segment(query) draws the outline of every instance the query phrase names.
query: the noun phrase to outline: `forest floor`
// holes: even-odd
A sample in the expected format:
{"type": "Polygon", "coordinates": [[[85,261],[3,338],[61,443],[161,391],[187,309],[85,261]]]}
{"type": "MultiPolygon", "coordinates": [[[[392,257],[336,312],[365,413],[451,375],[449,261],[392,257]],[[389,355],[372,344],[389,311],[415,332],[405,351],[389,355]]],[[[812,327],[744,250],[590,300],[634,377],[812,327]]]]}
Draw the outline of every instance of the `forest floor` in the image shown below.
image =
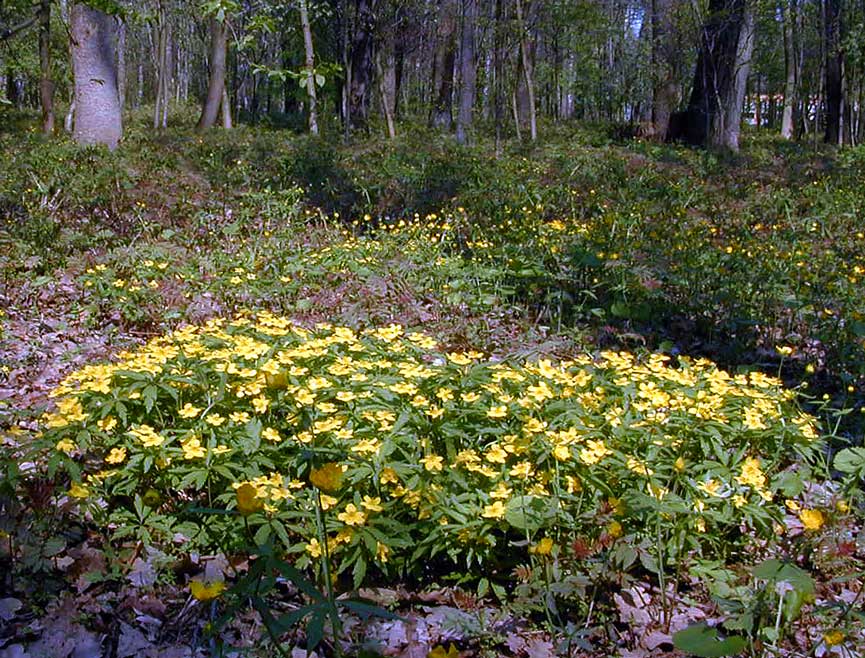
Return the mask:
{"type": "MultiPolygon", "coordinates": [[[[179,128],[157,136],[134,131],[116,155],[46,142],[26,131],[30,118],[21,116],[16,132],[0,133],[0,436],[0,534],[0,657],[277,655],[260,610],[242,610],[221,626],[219,605],[191,597],[187,577],[219,564],[225,573],[244,574],[235,556],[186,554],[179,547],[115,542],[69,494],[70,476],[36,450],[55,390],[69,373],[138,348],[180,326],[264,309],[311,328],[324,322],[360,329],[396,324],[434,336],[443,354],[478,350],[493,359],[566,359],[610,349],[708,357],[734,372],[763,371],[798,389],[800,404],[819,417],[826,438],[815,463],[830,464],[837,451],[862,444],[865,361],[865,227],[865,151],[825,152],[749,135],[742,156],[728,158],[640,142],[617,144],[600,129],[561,130],[536,149],[512,144],[498,157],[489,144],[464,149],[421,132],[389,144],[373,138],[349,147],[261,128],[200,136],[179,128]]],[[[389,580],[373,574],[360,593],[399,618],[343,616],[345,647],[352,655],[431,656],[687,656],[672,646],[674,632],[701,621],[747,639],[747,646],[705,648],[706,655],[853,656],[865,653],[863,567],[861,465],[811,478],[782,505],[778,540],[731,541],[726,564],[680,555],[672,590],[643,555],[640,532],[591,547],[570,545],[578,562],[557,562],[540,585],[526,566],[505,577],[525,587],[501,589],[489,573],[457,564],[389,580]],[[762,558],[777,558],[796,571],[762,578],[750,570],[762,558]],[[797,511],[800,505],[824,510],[813,530],[797,511]]],[[[309,632],[302,625],[285,631],[283,655],[304,656],[309,632]]],[[[269,599],[273,611],[289,609],[300,593],[286,580],[269,599]]],[[[328,637],[317,653],[330,656],[336,643],[328,637]]]]}

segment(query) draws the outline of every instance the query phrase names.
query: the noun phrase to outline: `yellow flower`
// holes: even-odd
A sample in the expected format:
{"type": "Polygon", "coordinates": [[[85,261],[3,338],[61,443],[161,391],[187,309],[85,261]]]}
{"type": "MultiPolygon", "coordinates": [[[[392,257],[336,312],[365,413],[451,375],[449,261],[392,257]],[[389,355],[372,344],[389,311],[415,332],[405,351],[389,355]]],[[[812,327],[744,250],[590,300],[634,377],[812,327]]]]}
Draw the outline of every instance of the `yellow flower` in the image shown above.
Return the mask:
{"type": "Polygon", "coordinates": [[[181,417],[187,419],[195,418],[201,413],[202,409],[194,406],[190,403],[186,403],[178,412],[181,417]]]}
{"type": "Polygon", "coordinates": [[[843,643],[845,639],[845,634],[841,631],[836,629],[828,632],[824,634],[823,639],[825,644],[830,647],[839,645],[843,643]]]}
{"type": "Polygon", "coordinates": [[[808,509],[804,509],[799,513],[799,517],[806,531],[818,531],[825,523],[825,518],[823,514],[820,510],[808,509]]]}
{"type": "Polygon", "coordinates": [[[318,468],[313,468],[310,474],[310,482],[320,490],[331,493],[338,491],[341,486],[344,472],[341,466],[334,462],[329,462],[318,468]]]}
{"type": "Polygon", "coordinates": [[[419,460],[420,463],[424,466],[425,470],[432,472],[441,471],[443,470],[443,457],[436,455],[430,455],[419,460]]]}
{"type": "Polygon", "coordinates": [[[311,557],[316,558],[320,557],[322,554],[322,547],[318,539],[314,538],[305,546],[306,551],[310,554],[311,557]]]}
{"type": "Polygon", "coordinates": [[[338,514],[337,518],[350,526],[361,525],[366,521],[366,515],[357,508],[354,504],[350,503],[346,506],[345,511],[338,514]]]}
{"type": "Polygon", "coordinates": [[[457,365],[469,365],[473,360],[463,353],[448,353],[447,356],[448,360],[457,365]]]}
{"type": "Polygon", "coordinates": [[[109,432],[117,426],[117,419],[111,416],[107,416],[107,417],[96,422],[99,429],[105,432],[109,432]]]}
{"type": "Polygon", "coordinates": [[[505,504],[498,500],[493,503],[484,507],[482,514],[482,518],[497,519],[503,518],[506,512],[505,504]]]}
{"type": "Polygon", "coordinates": [[[59,440],[55,446],[55,450],[64,452],[68,454],[75,450],[76,446],[71,440],[67,439],[59,440]]]}
{"type": "Polygon", "coordinates": [[[679,456],[674,463],[674,467],[677,472],[681,473],[685,471],[686,467],[686,463],[683,457],[679,456]]]}
{"type": "Polygon", "coordinates": [[[485,460],[491,463],[495,463],[504,464],[507,458],[508,454],[500,445],[494,444],[488,449],[484,455],[485,460]]]}
{"type": "Polygon", "coordinates": [[[623,535],[623,528],[620,522],[613,520],[607,526],[606,531],[609,536],[613,538],[617,538],[623,535]]]}
{"type": "Polygon", "coordinates": [[[551,554],[554,544],[552,538],[546,537],[542,539],[534,546],[530,547],[529,552],[536,555],[547,556],[551,554]]]}
{"type": "Polygon", "coordinates": [[[716,496],[721,488],[721,483],[714,479],[710,479],[705,482],[701,483],[697,485],[699,489],[709,496],[716,496]]]}
{"type": "Polygon", "coordinates": [[[225,418],[220,415],[216,413],[212,413],[205,417],[205,422],[215,427],[218,427],[225,423],[225,418]]]}
{"type": "Polygon", "coordinates": [[[264,396],[259,396],[252,399],[251,402],[254,409],[257,413],[261,414],[266,412],[270,404],[269,399],[264,396]]]}
{"type": "Polygon", "coordinates": [[[274,443],[281,441],[281,437],[278,431],[273,428],[267,427],[262,431],[261,435],[265,440],[270,441],[274,443]]]}
{"type": "Polygon", "coordinates": [[[338,503],[338,499],[334,497],[321,493],[320,498],[321,506],[324,511],[326,511],[333,507],[338,503]]]}
{"type": "Polygon", "coordinates": [[[364,496],[361,504],[363,508],[369,511],[374,512],[380,512],[384,509],[381,504],[381,497],[376,497],[364,496]]]}
{"type": "Polygon", "coordinates": [[[201,445],[201,441],[196,437],[193,437],[181,443],[184,459],[190,460],[205,457],[206,453],[205,448],[201,445]]]}
{"type": "Polygon", "coordinates": [[[389,484],[393,484],[398,485],[400,481],[398,476],[395,470],[389,467],[387,467],[382,470],[380,477],[380,484],[385,485],[389,484]]]}
{"type": "Polygon", "coordinates": [[[508,407],[505,405],[501,405],[499,406],[495,406],[488,410],[486,415],[490,418],[505,418],[508,414],[508,407]]]}
{"type": "Polygon", "coordinates": [[[125,460],[127,455],[127,451],[125,447],[119,447],[117,448],[113,448],[105,458],[105,462],[109,464],[117,464],[121,463],[125,460]]]}
{"type": "Polygon", "coordinates": [[[246,412],[240,411],[235,411],[230,414],[229,418],[233,423],[240,424],[244,424],[249,422],[251,418],[250,414],[246,412]]]}
{"type": "Polygon", "coordinates": [[[129,434],[139,439],[144,447],[159,447],[164,441],[164,437],[157,433],[153,428],[146,424],[142,424],[135,428],[129,430],[129,434]]]}
{"type": "Polygon", "coordinates": [[[239,486],[236,491],[236,496],[237,508],[241,515],[248,516],[263,509],[263,501],[258,496],[258,488],[252,484],[248,482],[239,486]]]}
{"type": "Polygon", "coordinates": [[[191,595],[197,600],[203,602],[210,601],[220,596],[226,587],[225,582],[221,581],[206,582],[201,580],[193,580],[189,583],[191,595]]]}
{"type": "Polygon", "coordinates": [[[442,645],[437,645],[427,654],[427,658],[460,658],[460,653],[453,643],[451,643],[447,651],[446,651],[442,645]]]}
{"type": "Polygon", "coordinates": [[[82,499],[86,498],[91,494],[87,487],[79,483],[73,483],[68,491],[68,495],[74,498],[82,499]]]}
{"type": "Polygon", "coordinates": [[[762,471],[759,459],[751,457],[747,457],[742,465],[741,474],[735,478],[740,484],[752,487],[759,490],[765,487],[766,483],[766,478],[762,471]]]}
{"type": "Polygon", "coordinates": [[[376,557],[378,561],[382,563],[387,563],[388,559],[391,549],[386,545],[380,542],[377,542],[376,553],[376,557]]]}

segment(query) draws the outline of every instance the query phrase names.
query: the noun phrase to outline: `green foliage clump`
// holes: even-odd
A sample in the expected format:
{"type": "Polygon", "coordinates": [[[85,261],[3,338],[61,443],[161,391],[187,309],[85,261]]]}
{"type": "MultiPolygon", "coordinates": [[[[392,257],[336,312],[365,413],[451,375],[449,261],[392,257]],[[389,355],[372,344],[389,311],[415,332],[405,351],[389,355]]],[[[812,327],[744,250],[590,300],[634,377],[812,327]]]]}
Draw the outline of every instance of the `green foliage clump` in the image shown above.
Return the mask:
{"type": "Polygon", "coordinates": [[[54,393],[58,409],[44,417],[45,439],[54,447],[51,468],[66,467],[76,477],[68,495],[79,499],[115,536],[168,545],[179,542],[187,549],[237,551],[248,528],[258,545],[274,539],[304,567],[328,552],[341,573],[350,569],[358,586],[370,567],[411,571],[432,558],[496,568],[512,564],[515,549],[539,555],[568,554],[575,540],[610,547],[627,535],[620,561],[633,562],[638,555],[631,546],[663,538],[659,551],[640,558],[661,573],[683,553],[722,557],[746,549],[752,535],[772,536],[784,513],[778,498],[802,492],[802,473],[788,469],[794,459],[807,459],[819,446],[814,419],[798,410],[794,393],[781,388],[779,381],[757,372],[732,376],[705,360],[680,359],[675,366],[660,354],[641,359],[620,351],[561,362],[494,362],[475,352],[439,352],[433,338],[393,325],[359,331],[321,323],[310,330],[273,314],[262,312],[175,330],[110,364],[87,366],[69,376],[54,393]],[[318,504],[325,511],[326,549],[320,542],[314,515],[318,504]]]}

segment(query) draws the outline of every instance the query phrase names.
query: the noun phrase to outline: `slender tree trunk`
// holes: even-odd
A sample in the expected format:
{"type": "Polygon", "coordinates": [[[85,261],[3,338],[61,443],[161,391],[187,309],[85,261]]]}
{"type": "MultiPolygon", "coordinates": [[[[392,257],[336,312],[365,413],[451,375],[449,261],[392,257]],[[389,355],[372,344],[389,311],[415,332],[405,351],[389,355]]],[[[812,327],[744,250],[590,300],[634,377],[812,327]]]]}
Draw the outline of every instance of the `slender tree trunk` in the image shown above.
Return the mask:
{"type": "Polygon", "coordinates": [[[797,87],[797,76],[796,55],[794,39],[794,33],[795,17],[798,11],[797,0],[783,0],[783,30],[784,52],[785,74],[784,101],[781,126],[781,137],[785,139],[792,139],[794,126],[794,109],[796,101],[797,87]]]}
{"type": "MultiPolygon", "coordinates": [[[[393,78],[392,95],[393,106],[392,111],[395,119],[400,116],[400,97],[403,87],[403,82],[405,59],[405,44],[402,39],[394,39],[392,45],[393,62],[392,71],[393,78]]],[[[391,74],[388,72],[389,66],[385,70],[389,80],[391,74]]]]}
{"type": "Polygon", "coordinates": [[[47,135],[53,134],[55,121],[54,104],[54,84],[52,78],[50,47],[50,28],[51,0],[40,0],[39,11],[39,47],[41,79],[40,84],[40,97],[42,113],[42,132],[47,135]]]}
{"type": "Polygon", "coordinates": [[[455,0],[441,0],[438,19],[435,54],[433,62],[434,98],[429,117],[429,126],[446,130],[450,130],[453,124],[453,97],[454,67],[456,56],[456,32],[458,13],[458,6],[455,0]]]}
{"type": "Polygon", "coordinates": [[[535,93],[533,75],[533,67],[529,50],[528,38],[528,34],[523,15],[522,0],[516,0],[516,6],[517,22],[520,33],[520,46],[521,64],[525,82],[528,106],[528,115],[531,141],[536,141],[537,137],[537,125],[535,93]]]}
{"type": "Polygon", "coordinates": [[[392,109],[393,105],[392,98],[389,91],[385,73],[381,62],[382,56],[381,52],[377,52],[375,58],[376,62],[377,76],[379,84],[379,94],[383,112],[385,117],[388,134],[389,139],[394,139],[396,136],[393,112],[392,109]]]}
{"type": "Polygon", "coordinates": [[[477,18],[477,0],[464,0],[463,7],[463,21],[461,33],[460,63],[461,77],[461,83],[456,131],[457,143],[464,144],[468,141],[468,134],[471,128],[476,91],[476,82],[477,66],[475,54],[475,37],[477,18]]]}
{"type": "Polygon", "coordinates": [[[843,141],[842,124],[843,91],[842,72],[843,55],[840,44],[841,34],[841,0],[825,0],[825,84],[826,120],[824,137],[825,143],[838,144],[843,141]]]}
{"type": "Polygon", "coordinates": [[[220,107],[220,112],[222,120],[222,127],[227,130],[232,129],[233,125],[232,121],[231,106],[227,85],[223,85],[222,97],[220,107]]]}
{"type": "Polygon", "coordinates": [[[116,148],[122,136],[122,123],[117,84],[116,59],[116,23],[115,18],[81,3],[75,3],[71,8],[70,26],[76,107],[74,121],[73,137],[80,144],[105,144],[112,150],[116,148]]]}
{"type": "Polygon", "coordinates": [[[117,66],[118,90],[119,101],[122,111],[125,106],[126,98],[126,82],[127,78],[126,71],[126,51],[127,29],[126,21],[119,17],[117,18],[118,26],[117,66]]]}
{"type": "Polygon", "coordinates": [[[214,126],[217,120],[225,86],[227,46],[227,26],[224,20],[220,21],[215,16],[210,19],[211,44],[210,53],[210,73],[207,96],[202,109],[202,113],[197,125],[198,130],[206,129],[214,126]]]}
{"type": "Polygon", "coordinates": [[[501,153],[502,142],[504,93],[503,80],[504,50],[502,29],[503,11],[503,0],[495,0],[495,15],[493,23],[494,37],[494,61],[493,108],[495,128],[495,151],[497,155],[501,153]]]}
{"type": "Polygon", "coordinates": [[[762,109],[762,77],[758,74],[755,78],[755,98],[756,96],[755,104],[754,119],[756,128],[760,128],[763,122],[762,109]]]}
{"type": "Polygon", "coordinates": [[[350,127],[364,129],[368,128],[369,110],[369,97],[372,86],[374,65],[374,34],[376,22],[374,0],[356,0],[356,23],[351,45],[351,53],[349,74],[350,78],[348,113],[350,127]]]}
{"type": "Polygon", "coordinates": [[[167,113],[169,101],[168,95],[169,61],[169,30],[168,21],[163,3],[159,2],[157,6],[157,15],[155,27],[155,55],[154,59],[155,65],[155,96],[153,120],[153,127],[155,131],[167,125],[167,113]]]}
{"type": "Polygon", "coordinates": [[[305,56],[306,80],[307,93],[309,106],[309,128],[312,135],[319,135],[316,101],[315,63],[312,36],[307,4],[307,0],[299,0],[301,22],[304,40],[305,56]]]}

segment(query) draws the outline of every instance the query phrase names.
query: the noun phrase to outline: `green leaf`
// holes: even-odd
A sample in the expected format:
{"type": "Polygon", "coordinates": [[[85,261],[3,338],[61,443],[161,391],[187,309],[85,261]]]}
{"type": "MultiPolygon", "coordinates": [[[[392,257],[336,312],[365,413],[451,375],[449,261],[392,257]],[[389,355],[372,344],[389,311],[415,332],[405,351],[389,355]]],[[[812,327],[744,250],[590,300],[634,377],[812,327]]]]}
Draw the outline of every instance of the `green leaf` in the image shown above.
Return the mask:
{"type": "Polygon", "coordinates": [[[748,645],[744,637],[734,636],[721,640],[718,635],[718,631],[704,623],[699,623],[677,632],[673,636],[673,645],[680,650],[701,658],[711,658],[736,655],[742,652],[748,645]]]}
{"type": "Polygon", "coordinates": [[[339,605],[353,612],[359,616],[365,619],[372,617],[377,617],[390,620],[401,620],[403,618],[377,605],[361,599],[338,600],[339,605]]]}
{"type": "Polygon", "coordinates": [[[782,582],[786,582],[793,586],[799,593],[808,594],[812,594],[816,592],[816,585],[809,573],[791,564],[782,562],[776,559],[769,559],[759,564],[752,570],[752,574],[757,578],[766,580],[772,583],[782,582]]]}
{"type": "Polygon", "coordinates": [[[865,473],[865,448],[861,447],[847,448],[839,452],[836,456],[833,463],[835,469],[843,473],[850,474],[858,474],[861,478],[865,473]]]}

